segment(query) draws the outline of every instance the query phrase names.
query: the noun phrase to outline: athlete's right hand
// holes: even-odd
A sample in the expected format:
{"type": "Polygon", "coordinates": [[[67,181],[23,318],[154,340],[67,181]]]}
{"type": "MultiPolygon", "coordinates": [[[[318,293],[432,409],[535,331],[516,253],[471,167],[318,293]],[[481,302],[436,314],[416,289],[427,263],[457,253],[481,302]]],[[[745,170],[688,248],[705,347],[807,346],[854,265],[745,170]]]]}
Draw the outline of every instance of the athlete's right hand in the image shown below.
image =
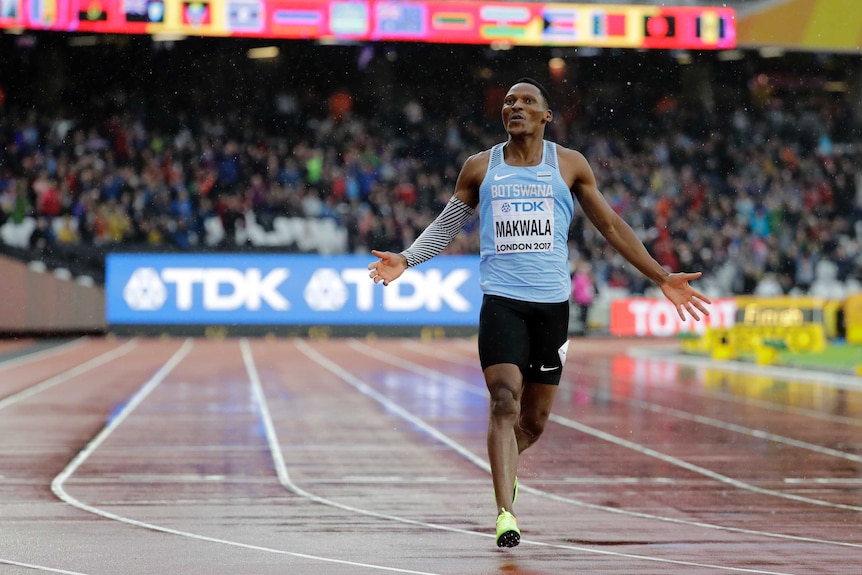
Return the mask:
{"type": "Polygon", "coordinates": [[[371,254],[380,259],[376,262],[372,262],[368,267],[370,271],[369,276],[376,283],[383,282],[384,287],[396,279],[407,269],[408,265],[406,257],[400,253],[372,250],[371,254]]]}

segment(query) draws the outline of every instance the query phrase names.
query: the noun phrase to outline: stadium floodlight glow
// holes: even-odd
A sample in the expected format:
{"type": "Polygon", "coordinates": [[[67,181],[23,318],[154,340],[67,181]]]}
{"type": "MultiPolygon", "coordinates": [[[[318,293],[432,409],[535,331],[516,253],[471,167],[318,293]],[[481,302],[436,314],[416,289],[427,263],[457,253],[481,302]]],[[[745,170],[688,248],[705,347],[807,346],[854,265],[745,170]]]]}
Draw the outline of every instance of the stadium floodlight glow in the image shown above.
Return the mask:
{"type": "Polygon", "coordinates": [[[600,56],[602,53],[602,48],[586,46],[576,48],[575,55],[582,58],[591,58],[600,56]]]}
{"type": "Polygon", "coordinates": [[[682,50],[677,50],[672,52],[672,55],[679,65],[687,65],[692,63],[693,59],[692,55],[688,51],[682,50]]]}
{"type": "Polygon", "coordinates": [[[782,57],[785,53],[784,48],[773,46],[765,46],[759,49],[759,53],[762,58],[775,58],[782,57]]]}
{"type": "Polygon", "coordinates": [[[276,46],[267,46],[263,47],[258,47],[249,49],[246,56],[250,59],[273,59],[278,57],[280,52],[279,48],[276,46]]]}
{"type": "Polygon", "coordinates": [[[172,42],[185,40],[188,37],[184,34],[180,33],[157,33],[152,35],[153,42],[172,42]]]}
{"type": "Polygon", "coordinates": [[[566,64],[565,59],[559,56],[555,56],[549,60],[548,65],[549,73],[552,79],[556,82],[562,81],[566,73],[566,64]]]}
{"type": "Polygon", "coordinates": [[[717,56],[717,59],[724,62],[740,60],[744,58],[744,53],[740,50],[728,50],[726,51],[720,51],[717,56]]]}
{"type": "Polygon", "coordinates": [[[99,38],[94,35],[88,35],[84,36],[74,36],[69,39],[68,44],[71,47],[90,47],[95,46],[99,44],[99,38]]]}
{"type": "Polygon", "coordinates": [[[825,83],[824,87],[827,92],[840,93],[849,92],[849,87],[847,82],[841,81],[830,81],[825,83]]]}

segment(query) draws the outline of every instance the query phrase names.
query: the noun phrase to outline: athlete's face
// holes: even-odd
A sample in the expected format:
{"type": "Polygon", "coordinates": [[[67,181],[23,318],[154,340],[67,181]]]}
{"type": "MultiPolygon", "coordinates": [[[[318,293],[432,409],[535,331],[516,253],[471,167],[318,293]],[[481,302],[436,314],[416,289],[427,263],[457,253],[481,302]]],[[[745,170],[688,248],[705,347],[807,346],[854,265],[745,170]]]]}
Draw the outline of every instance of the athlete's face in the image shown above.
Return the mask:
{"type": "Polygon", "coordinates": [[[502,110],[502,119],[507,132],[511,134],[531,133],[539,129],[543,129],[545,124],[551,121],[552,115],[539,89],[534,85],[527,83],[519,83],[511,87],[504,100],[502,110]]]}

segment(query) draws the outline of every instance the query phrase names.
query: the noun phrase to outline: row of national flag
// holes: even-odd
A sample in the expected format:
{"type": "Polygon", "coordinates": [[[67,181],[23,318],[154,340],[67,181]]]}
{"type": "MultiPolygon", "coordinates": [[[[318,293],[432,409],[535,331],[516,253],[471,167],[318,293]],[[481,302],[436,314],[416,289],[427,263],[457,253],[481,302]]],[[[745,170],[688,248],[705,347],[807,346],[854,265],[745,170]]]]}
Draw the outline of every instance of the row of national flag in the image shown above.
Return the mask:
{"type": "Polygon", "coordinates": [[[679,7],[620,6],[589,10],[577,9],[571,6],[549,5],[543,12],[543,37],[561,43],[573,39],[601,45],[648,48],[678,48],[693,41],[707,48],[725,47],[734,38],[734,16],[732,11],[679,7]]]}
{"type": "Polygon", "coordinates": [[[484,44],[499,41],[521,45],[557,45],[667,49],[682,48],[724,49],[736,47],[736,15],[733,9],[722,7],[587,4],[460,0],[0,0],[0,27],[31,27],[48,29],[122,33],[151,33],[171,31],[209,35],[237,35],[282,38],[323,38],[484,44]]]}

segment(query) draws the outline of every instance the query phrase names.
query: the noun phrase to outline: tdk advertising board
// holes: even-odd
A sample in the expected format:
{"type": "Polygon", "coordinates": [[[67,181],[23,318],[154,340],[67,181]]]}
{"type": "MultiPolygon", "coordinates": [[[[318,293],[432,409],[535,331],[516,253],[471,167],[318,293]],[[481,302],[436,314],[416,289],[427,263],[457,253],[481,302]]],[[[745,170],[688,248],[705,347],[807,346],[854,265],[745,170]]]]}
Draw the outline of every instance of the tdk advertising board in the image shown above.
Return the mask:
{"type": "Polygon", "coordinates": [[[440,256],[420,266],[406,270],[398,280],[385,287],[370,280],[367,267],[375,258],[368,256],[265,255],[214,254],[198,255],[171,254],[110,254],[106,264],[106,313],[108,323],[116,325],[371,325],[410,325],[471,326],[477,324],[482,295],[478,284],[478,256],[440,256]]]}

